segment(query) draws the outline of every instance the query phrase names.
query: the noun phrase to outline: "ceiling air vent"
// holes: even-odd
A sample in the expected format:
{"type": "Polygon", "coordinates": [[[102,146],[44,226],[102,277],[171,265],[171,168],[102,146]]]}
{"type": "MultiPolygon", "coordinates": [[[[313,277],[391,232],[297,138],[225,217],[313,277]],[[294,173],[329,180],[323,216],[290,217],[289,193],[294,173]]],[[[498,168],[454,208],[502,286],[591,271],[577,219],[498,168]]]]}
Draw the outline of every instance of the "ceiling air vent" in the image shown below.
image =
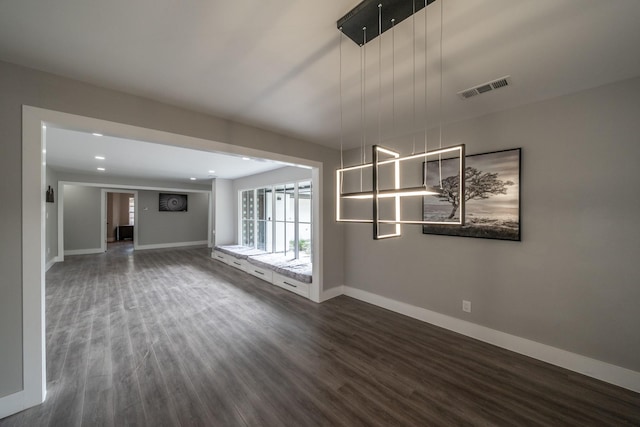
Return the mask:
{"type": "Polygon", "coordinates": [[[463,99],[467,99],[480,94],[504,87],[509,86],[511,83],[510,76],[506,76],[487,83],[486,83],[467,89],[458,92],[457,94],[463,99]]]}

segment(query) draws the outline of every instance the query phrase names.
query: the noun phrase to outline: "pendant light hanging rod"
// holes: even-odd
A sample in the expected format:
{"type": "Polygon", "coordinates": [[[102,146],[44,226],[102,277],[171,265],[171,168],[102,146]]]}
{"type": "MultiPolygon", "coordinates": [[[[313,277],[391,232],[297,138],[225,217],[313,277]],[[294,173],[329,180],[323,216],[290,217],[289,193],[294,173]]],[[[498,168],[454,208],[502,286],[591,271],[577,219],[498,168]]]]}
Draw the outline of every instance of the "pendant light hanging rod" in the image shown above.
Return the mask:
{"type": "MultiPolygon", "coordinates": [[[[361,46],[361,152],[362,164],[366,163],[365,153],[364,146],[365,148],[366,132],[365,118],[366,114],[365,112],[366,92],[366,70],[366,52],[365,48],[366,40],[366,27],[362,27],[363,35],[363,43],[361,46]]],[[[363,181],[362,170],[360,176],[360,190],[363,191],[363,181]]]]}
{"type": "Polygon", "coordinates": [[[415,154],[415,146],[416,138],[415,134],[416,128],[416,36],[415,21],[416,5],[415,0],[412,1],[413,6],[412,23],[412,30],[413,40],[412,44],[413,54],[413,67],[412,80],[413,82],[412,99],[413,100],[412,105],[413,110],[412,113],[412,119],[413,143],[412,154],[415,154]]]}
{"type": "Polygon", "coordinates": [[[392,38],[392,131],[392,135],[395,135],[396,129],[396,121],[395,98],[395,19],[391,18],[392,38]]]}
{"type": "Polygon", "coordinates": [[[342,32],[342,28],[339,28],[339,83],[340,119],[340,160],[341,168],[344,168],[343,152],[344,138],[344,131],[343,108],[343,79],[342,75],[343,71],[343,65],[342,44],[344,33],[342,32]]]}
{"type": "MultiPolygon", "coordinates": [[[[427,10],[425,10],[424,17],[424,152],[428,152],[428,35],[427,14],[427,10]]],[[[423,185],[426,189],[427,185],[427,166],[428,162],[424,161],[423,180],[423,185]]]]}
{"type": "MultiPolygon", "coordinates": [[[[444,4],[442,0],[440,2],[440,31],[439,50],[440,68],[439,72],[440,76],[439,101],[439,147],[442,148],[442,120],[443,112],[442,114],[443,84],[443,12],[444,4]]],[[[439,180],[440,188],[442,188],[442,159],[440,155],[439,160],[439,180]]],[[[465,175],[463,170],[462,176],[465,175]]]]}
{"type": "MultiPolygon", "coordinates": [[[[339,29],[339,90],[340,112],[340,167],[344,168],[343,150],[344,140],[344,130],[343,107],[343,76],[342,78],[343,67],[342,58],[343,60],[342,49],[342,43],[344,36],[341,26],[339,29]]],[[[341,177],[340,182],[340,191],[343,192],[343,182],[345,178],[341,177]]]]}
{"type": "MultiPolygon", "coordinates": [[[[382,37],[378,41],[378,105],[378,124],[377,122],[378,130],[378,144],[380,144],[382,139],[381,132],[381,114],[382,92],[382,37]]],[[[378,4],[378,24],[379,32],[381,32],[382,24],[382,4],[378,4]]]]}
{"type": "Polygon", "coordinates": [[[363,158],[363,163],[366,163],[366,107],[366,81],[367,73],[366,75],[367,65],[366,49],[367,37],[367,28],[366,25],[363,30],[364,43],[362,47],[363,53],[363,94],[362,98],[363,102],[362,116],[363,122],[363,148],[362,152],[363,158]]]}

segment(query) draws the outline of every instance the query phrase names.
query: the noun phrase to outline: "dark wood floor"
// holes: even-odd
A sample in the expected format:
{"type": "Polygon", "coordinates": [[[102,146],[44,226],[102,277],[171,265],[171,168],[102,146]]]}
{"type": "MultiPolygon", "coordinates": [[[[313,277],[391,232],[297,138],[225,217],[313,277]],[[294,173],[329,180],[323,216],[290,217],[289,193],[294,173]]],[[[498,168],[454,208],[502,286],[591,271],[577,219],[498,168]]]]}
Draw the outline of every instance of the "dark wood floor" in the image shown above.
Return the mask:
{"type": "Polygon", "coordinates": [[[70,257],[47,272],[47,363],[48,397],[44,404],[0,421],[1,426],[149,425],[260,426],[351,426],[554,425],[599,426],[640,425],[640,395],[342,296],[318,305],[209,258],[207,249],[139,251],[135,255],[122,244],[107,254],[70,257]]]}

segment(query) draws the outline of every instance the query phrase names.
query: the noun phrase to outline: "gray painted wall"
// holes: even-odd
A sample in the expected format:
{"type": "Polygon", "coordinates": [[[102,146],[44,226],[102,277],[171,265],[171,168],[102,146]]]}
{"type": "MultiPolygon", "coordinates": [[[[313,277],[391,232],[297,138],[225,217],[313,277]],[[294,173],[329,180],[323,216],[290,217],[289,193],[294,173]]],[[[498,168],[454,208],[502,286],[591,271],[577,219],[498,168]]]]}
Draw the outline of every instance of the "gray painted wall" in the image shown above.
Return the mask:
{"type": "MultiPolygon", "coordinates": [[[[180,212],[174,213],[158,211],[158,191],[149,191],[139,190],[138,195],[138,245],[150,245],[189,242],[207,240],[208,216],[208,193],[187,193],[189,198],[189,212],[180,212]]],[[[64,196],[64,243],[65,251],[72,250],[81,250],[100,249],[101,243],[101,226],[100,222],[101,212],[101,188],[76,185],[65,185],[64,196]]],[[[128,222],[128,217],[123,223],[128,222]]]]}
{"type": "Polygon", "coordinates": [[[64,229],[64,252],[74,250],[83,250],[100,249],[102,240],[101,231],[101,189],[97,187],[90,187],[74,185],[64,185],[63,219],[64,229]]]}
{"type": "MultiPolygon", "coordinates": [[[[640,296],[640,271],[637,266],[640,255],[639,198],[637,193],[640,152],[640,77],[631,80],[446,126],[443,146],[465,142],[468,154],[522,147],[522,242],[514,242],[421,234],[421,226],[404,226],[402,238],[373,242],[370,224],[345,225],[345,283],[350,286],[640,372],[640,311],[637,306],[640,296]],[[472,301],[472,313],[461,312],[462,299],[472,301]]],[[[411,148],[406,144],[402,154],[411,153],[411,148]]]]}
{"type": "Polygon", "coordinates": [[[324,185],[325,189],[323,254],[327,268],[324,274],[325,288],[342,284],[342,237],[339,226],[333,224],[332,172],[338,164],[339,152],[328,148],[264,130],[143,98],[111,90],[0,61],[0,170],[2,174],[0,181],[0,199],[17,202],[0,204],[0,236],[0,268],[2,284],[0,290],[0,362],[0,397],[22,390],[22,322],[21,317],[22,273],[21,210],[15,207],[20,206],[22,183],[21,172],[22,104],[169,132],[319,161],[325,165],[324,185]]]}
{"type": "Polygon", "coordinates": [[[209,193],[183,193],[188,195],[188,212],[160,212],[158,204],[159,196],[159,191],[147,191],[139,190],[138,195],[138,245],[151,245],[202,241],[206,241],[208,236],[208,223],[209,193]]]}
{"type": "Polygon", "coordinates": [[[234,227],[235,199],[233,193],[233,181],[226,179],[216,179],[214,182],[214,188],[215,199],[214,210],[215,214],[214,229],[216,233],[215,240],[215,245],[236,244],[236,235],[234,227]]]}
{"type": "MultiPolygon", "coordinates": [[[[262,186],[288,183],[307,179],[311,181],[311,170],[297,167],[284,167],[279,169],[245,177],[234,180],[232,193],[233,201],[233,216],[234,238],[234,243],[237,243],[239,233],[238,228],[238,221],[239,217],[238,208],[238,192],[245,189],[256,188],[262,186]]],[[[333,185],[328,191],[333,195],[333,185]]],[[[332,198],[331,207],[335,203],[332,198]]],[[[333,221],[335,218],[331,218],[333,221]]]]}
{"type": "Polygon", "coordinates": [[[46,203],[45,207],[46,209],[46,232],[45,255],[47,264],[58,256],[58,204],[60,196],[58,193],[58,181],[57,172],[49,167],[46,167],[46,187],[51,186],[54,190],[54,203],[46,203]]]}

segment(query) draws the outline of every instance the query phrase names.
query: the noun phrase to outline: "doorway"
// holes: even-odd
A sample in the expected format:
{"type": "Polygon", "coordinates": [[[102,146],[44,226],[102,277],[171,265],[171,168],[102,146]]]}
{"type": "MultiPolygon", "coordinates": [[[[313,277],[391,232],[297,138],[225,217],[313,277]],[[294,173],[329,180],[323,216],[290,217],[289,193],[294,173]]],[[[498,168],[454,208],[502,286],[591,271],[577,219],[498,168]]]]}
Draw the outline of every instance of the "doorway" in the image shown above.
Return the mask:
{"type": "Polygon", "coordinates": [[[103,238],[106,243],[106,251],[114,250],[116,248],[120,251],[124,250],[133,251],[134,241],[135,213],[136,205],[135,193],[113,192],[107,190],[104,216],[106,221],[103,238]]]}
{"type": "Polygon", "coordinates": [[[131,253],[138,248],[138,228],[139,223],[137,206],[138,204],[138,191],[129,189],[125,187],[121,188],[102,188],[101,203],[101,248],[103,253],[117,248],[127,253],[131,253]]]}
{"type": "MultiPolygon", "coordinates": [[[[44,274],[45,246],[45,210],[46,140],[44,131],[46,123],[54,123],[60,126],[86,131],[101,130],[112,135],[206,151],[219,151],[270,159],[302,166],[312,169],[312,187],[318,190],[313,193],[313,232],[315,236],[322,236],[323,166],[321,162],[208,140],[64,113],[24,105],[22,112],[23,125],[22,138],[23,143],[22,160],[22,288],[22,358],[23,390],[8,398],[12,399],[8,404],[6,398],[2,398],[2,405],[11,405],[13,413],[44,402],[46,394],[45,313],[44,274]]],[[[313,239],[313,283],[311,289],[311,301],[321,302],[323,284],[323,238],[313,239]]],[[[59,181],[59,188],[64,185],[65,181],[59,181]]],[[[59,230],[63,228],[58,217],[59,230]]],[[[63,201],[60,197],[59,209],[63,201]]]]}

